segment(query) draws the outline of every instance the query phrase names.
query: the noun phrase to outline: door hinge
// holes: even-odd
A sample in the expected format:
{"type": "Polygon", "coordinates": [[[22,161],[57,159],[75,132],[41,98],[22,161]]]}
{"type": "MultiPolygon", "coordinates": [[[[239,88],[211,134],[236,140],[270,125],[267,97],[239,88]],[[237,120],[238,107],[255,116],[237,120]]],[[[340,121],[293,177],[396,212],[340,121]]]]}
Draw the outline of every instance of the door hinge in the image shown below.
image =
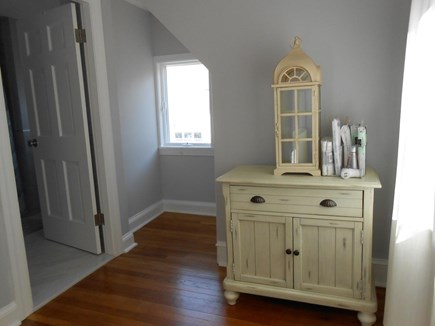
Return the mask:
{"type": "Polygon", "coordinates": [[[230,221],[230,232],[233,233],[234,229],[234,225],[233,220],[232,218],[230,221]]]}
{"type": "Polygon", "coordinates": [[[364,230],[361,230],[361,234],[360,239],[361,244],[364,244],[364,230]]]}
{"type": "Polygon", "coordinates": [[[77,43],[86,43],[86,33],[85,29],[81,29],[77,28],[75,30],[75,38],[77,43]]]}
{"type": "Polygon", "coordinates": [[[234,264],[233,262],[232,267],[233,278],[235,278],[236,273],[235,272],[235,262],[234,264]]]}
{"type": "Polygon", "coordinates": [[[95,225],[96,226],[100,226],[104,225],[104,214],[102,213],[98,213],[94,215],[95,225]]]}

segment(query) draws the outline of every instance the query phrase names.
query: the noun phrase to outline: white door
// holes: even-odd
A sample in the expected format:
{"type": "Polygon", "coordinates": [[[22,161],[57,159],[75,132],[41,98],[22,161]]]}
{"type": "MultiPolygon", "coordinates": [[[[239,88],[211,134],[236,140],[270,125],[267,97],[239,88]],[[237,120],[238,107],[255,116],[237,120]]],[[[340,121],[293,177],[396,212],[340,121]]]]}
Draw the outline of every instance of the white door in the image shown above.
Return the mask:
{"type": "Polygon", "coordinates": [[[75,30],[77,26],[77,16],[74,4],[66,4],[21,23],[19,31],[25,78],[27,102],[30,122],[34,139],[34,156],[45,238],[95,253],[101,253],[99,231],[94,221],[96,210],[95,192],[91,161],[82,65],[80,54],[80,46],[75,40],[75,30]]]}

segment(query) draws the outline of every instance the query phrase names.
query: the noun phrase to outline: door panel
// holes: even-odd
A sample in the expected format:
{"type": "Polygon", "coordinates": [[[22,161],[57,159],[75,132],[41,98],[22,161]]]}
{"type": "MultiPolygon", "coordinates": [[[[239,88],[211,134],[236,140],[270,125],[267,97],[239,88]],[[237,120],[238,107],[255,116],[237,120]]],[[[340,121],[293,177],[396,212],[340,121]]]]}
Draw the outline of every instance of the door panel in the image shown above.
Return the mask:
{"type": "Polygon", "coordinates": [[[234,228],[233,235],[235,270],[235,279],[241,281],[285,287],[292,287],[292,259],[288,257],[285,253],[286,248],[291,248],[291,219],[286,217],[242,214],[232,214],[234,228]]]}
{"type": "Polygon", "coordinates": [[[358,283],[362,278],[361,263],[362,245],[360,240],[360,236],[362,228],[362,222],[348,222],[298,218],[294,218],[294,248],[300,252],[299,256],[294,256],[294,285],[295,289],[332,294],[358,298],[362,296],[358,290],[358,283]]]}
{"type": "Polygon", "coordinates": [[[79,45],[75,40],[75,30],[77,26],[77,17],[74,4],[68,4],[48,11],[44,14],[22,22],[19,29],[23,56],[23,63],[27,77],[25,81],[30,121],[34,137],[39,143],[34,149],[35,166],[40,196],[44,233],[46,238],[95,253],[101,253],[99,232],[94,222],[94,216],[96,212],[95,192],[91,161],[82,66],[79,45]]]}

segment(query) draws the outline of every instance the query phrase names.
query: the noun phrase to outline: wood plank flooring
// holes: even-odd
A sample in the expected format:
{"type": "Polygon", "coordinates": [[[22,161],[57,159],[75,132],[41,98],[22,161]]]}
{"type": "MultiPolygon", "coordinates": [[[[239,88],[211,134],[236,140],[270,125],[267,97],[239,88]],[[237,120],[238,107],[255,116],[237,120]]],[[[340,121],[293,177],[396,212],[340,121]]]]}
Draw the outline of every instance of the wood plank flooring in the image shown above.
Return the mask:
{"type": "MultiPolygon", "coordinates": [[[[165,213],[135,233],[135,238],[138,246],[126,254],[119,256],[28,317],[22,324],[26,326],[37,325],[132,325],[193,326],[212,325],[218,326],[225,325],[250,326],[269,325],[273,326],[326,325],[342,326],[360,325],[355,312],[252,295],[242,294],[235,306],[228,306],[222,295],[222,281],[225,275],[225,269],[217,267],[216,260],[215,218],[210,217],[171,213],[165,213]]],[[[382,325],[385,289],[377,288],[379,308],[376,325],[382,325]]]]}

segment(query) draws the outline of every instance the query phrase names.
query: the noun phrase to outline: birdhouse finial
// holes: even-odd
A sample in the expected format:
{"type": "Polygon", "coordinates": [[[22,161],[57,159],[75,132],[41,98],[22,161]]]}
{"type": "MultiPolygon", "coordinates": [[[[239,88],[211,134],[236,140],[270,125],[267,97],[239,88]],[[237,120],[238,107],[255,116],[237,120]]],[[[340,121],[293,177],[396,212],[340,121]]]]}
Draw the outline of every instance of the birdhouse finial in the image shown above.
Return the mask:
{"type": "Polygon", "coordinates": [[[302,47],[301,46],[302,40],[300,37],[296,36],[294,39],[293,45],[292,47],[293,49],[298,48],[302,47]]]}

